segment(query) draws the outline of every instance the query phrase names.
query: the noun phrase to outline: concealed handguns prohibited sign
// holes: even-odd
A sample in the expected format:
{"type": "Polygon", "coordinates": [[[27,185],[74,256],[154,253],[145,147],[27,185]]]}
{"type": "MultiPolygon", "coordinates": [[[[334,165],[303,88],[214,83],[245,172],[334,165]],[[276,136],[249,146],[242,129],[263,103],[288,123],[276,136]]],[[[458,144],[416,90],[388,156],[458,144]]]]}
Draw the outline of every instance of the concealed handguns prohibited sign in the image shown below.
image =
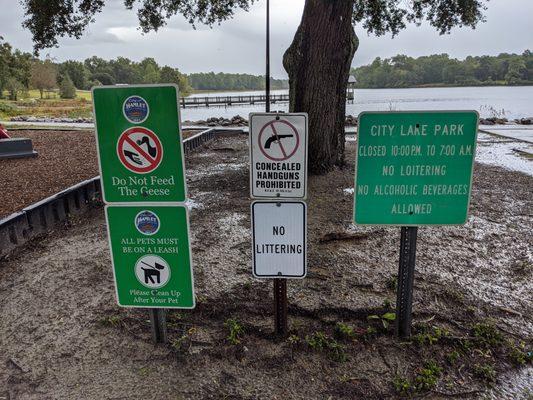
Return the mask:
{"type": "Polygon", "coordinates": [[[251,192],[251,198],[282,198],[305,199],[307,192],[307,153],[308,117],[306,113],[277,114],[273,113],[253,113],[249,115],[250,127],[251,192]]]}

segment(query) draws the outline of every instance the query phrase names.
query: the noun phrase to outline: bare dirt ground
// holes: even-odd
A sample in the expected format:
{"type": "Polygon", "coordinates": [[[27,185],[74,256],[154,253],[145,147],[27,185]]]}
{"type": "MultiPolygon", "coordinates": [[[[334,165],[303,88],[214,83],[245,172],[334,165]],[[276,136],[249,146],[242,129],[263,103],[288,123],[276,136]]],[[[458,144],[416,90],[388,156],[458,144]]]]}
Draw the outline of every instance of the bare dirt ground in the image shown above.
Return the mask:
{"type": "MultiPolygon", "coordinates": [[[[99,175],[95,138],[93,131],[74,130],[70,131],[52,130],[12,130],[8,133],[14,138],[31,138],[34,148],[38,153],[38,157],[32,158],[0,160],[1,177],[0,182],[0,218],[8,215],[82,181],[99,175]]],[[[184,131],[183,138],[189,137],[197,132],[194,131],[184,131]]]]}
{"type": "Polygon", "coordinates": [[[347,166],[325,176],[309,178],[309,273],[306,279],[289,282],[289,319],[291,336],[283,342],[272,338],[272,283],[251,278],[251,258],[247,145],[245,137],[220,138],[187,157],[189,194],[192,199],[191,226],[197,305],[194,311],[169,311],[169,345],[152,345],[147,311],[117,308],[102,208],[96,206],[88,217],[73,221],[63,230],[33,243],[0,263],[0,398],[20,399],[382,399],[403,397],[452,398],[530,399],[533,392],[531,358],[533,326],[532,176],[476,164],[470,220],[465,227],[420,228],[414,296],[414,335],[411,341],[398,342],[387,318],[394,308],[399,239],[399,228],[362,228],[351,225],[352,198],[343,191],[353,186],[354,144],[348,143],[347,166]],[[236,340],[227,339],[233,330],[236,340]]]}

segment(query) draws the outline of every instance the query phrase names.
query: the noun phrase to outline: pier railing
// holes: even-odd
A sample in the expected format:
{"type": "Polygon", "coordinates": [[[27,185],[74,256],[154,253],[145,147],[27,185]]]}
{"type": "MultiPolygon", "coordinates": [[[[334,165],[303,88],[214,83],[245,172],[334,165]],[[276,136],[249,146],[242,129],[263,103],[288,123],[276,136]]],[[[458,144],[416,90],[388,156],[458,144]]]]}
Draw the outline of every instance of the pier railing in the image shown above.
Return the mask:
{"type": "MultiPolygon", "coordinates": [[[[194,97],[182,97],[180,100],[180,104],[182,108],[193,107],[228,106],[243,104],[261,104],[266,102],[266,95],[237,95],[235,96],[216,96],[194,97]]],[[[274,94],[270,96],[270,101],[272,104],[289,102],[289,94],[274,94]]],[[[354,95],[352,91],[347,91],[347,96],[346,98],[348,102],[353,102],[354,98],[354,95]]]]}
{"type": "MultiPolygon", "coordinates": [[[[266,95],[239,95],[237,96],[216,96],[194,97],[184,97],[179,100],[183,108],[190,107],[228,106],[239,104],[258,104],[266,102],[266,95]]],[[[270,96],[270,102],[272,103],[289,102],[289,94],[277,94],[270,96]]]]}

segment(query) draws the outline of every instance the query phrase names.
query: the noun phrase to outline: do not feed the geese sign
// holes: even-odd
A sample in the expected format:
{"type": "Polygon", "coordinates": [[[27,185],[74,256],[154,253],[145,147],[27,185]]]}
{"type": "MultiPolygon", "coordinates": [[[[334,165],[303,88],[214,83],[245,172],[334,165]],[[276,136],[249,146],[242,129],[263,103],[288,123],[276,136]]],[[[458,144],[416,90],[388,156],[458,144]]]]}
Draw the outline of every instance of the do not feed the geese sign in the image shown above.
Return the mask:
{"type": "Polygon", "coordinates": [[[251,198],[280,198],[305,199],[307,194],[307,153],[308,117],[306,113],[252,113],[249,117],[250,130],[251,194],[251,198]]]}
{"type": "Polygon", "coordinates": [[[179,113],[179,95],[177,85],[133,85],[99,86],[92,89],[96,129],[96,134],[103,195],[105,203],[137,203],[141,202],[180,203],[186,201],[186,192],[184,160],[179,113]]]}

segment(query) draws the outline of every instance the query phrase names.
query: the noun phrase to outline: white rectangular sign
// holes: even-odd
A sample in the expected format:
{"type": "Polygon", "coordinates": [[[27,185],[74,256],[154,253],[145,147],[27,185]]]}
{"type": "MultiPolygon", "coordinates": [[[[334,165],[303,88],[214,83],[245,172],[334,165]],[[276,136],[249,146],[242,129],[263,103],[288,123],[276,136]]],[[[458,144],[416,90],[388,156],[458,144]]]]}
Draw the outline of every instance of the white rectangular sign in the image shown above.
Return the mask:
{"type": "Polygon", "coordinates": [[[307,194],[307,153],[308,117],[306,113],[250,113],[249,118],[250,157],[251,163],[250,174],[251,198],[282,198],[305,199],[307,194]]]}
{"type": "Polygon", "coordinates": [[[252,202],[253,270],[253,275],[258,278],[272,278],[276,277],[291,278],[304,278],[307,271],[307,208],[305,203],[300,201],[282,201],[278,202],[274,201],[267,202],[261,201],[252,202]]]}

